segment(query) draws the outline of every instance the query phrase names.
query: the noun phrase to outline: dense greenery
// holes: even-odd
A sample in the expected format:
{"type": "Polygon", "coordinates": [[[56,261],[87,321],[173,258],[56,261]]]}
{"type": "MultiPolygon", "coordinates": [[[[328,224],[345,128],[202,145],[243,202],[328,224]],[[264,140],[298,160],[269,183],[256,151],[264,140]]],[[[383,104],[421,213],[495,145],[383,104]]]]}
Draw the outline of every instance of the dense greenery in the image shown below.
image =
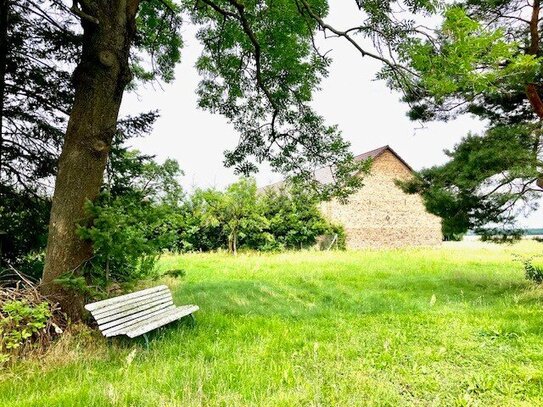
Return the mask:
{"type": "MultiPolygon", "coordinates": [[[[40,196],[23,193],[8,186],[2,185],[0,195],[0,270],[11,266],[19,268],[24,268],[27,272],[34,269],[35,254],[43,250],[47,237],[47,226],[49,219],[50,201],[40,196]]],[[[38,261],[35,275],[41,275],[42,265],[38,261]]]]}
{"type": "Polygon", "coordinates": [[[30,304],[23,300],[14,300],[2,302],[0,310],[0,365],[7,361],[9,353],[14,353],[26,344],[31,342],[33,338],[37,333],[45,328],[48,320],[52,315],[48,303],[44,301],[38,304],[30,304]]]}
{"type": "MultiPolygon", "coordinates": [[[[270,189],[258,192],[254,179],[243,178],[222,191],[214,189],[197,190],[189,196],[183,193],[177,179],[181,172],[177,163],[170,159],[159,165],[150,157],[118,147],[109,167],[103,191],[99,201],[87,203],[88,222],[80,224],[78,236],[93,243],[94,256],[79,268],[63,275],[56,280],[61,285],[77,291],[89,298],[103,297],[127,284],[129,288],[138,281],[155,275],[155,264],[162,253],[223,250],[236,254],[238,249],[267,250],[301,249],[315,246],[318,236],[335,235],[337,244],[333,247],[344,247],[344,234],[342,228],[331,224],[323,218],[318,209],[318,200],[313,196],[298,189],[270,189]]],[[[24,269],[30,273],[34,269],[24,269]]]]}
{"type": "Polygon", "coordinates": [[[269,221],[269,230],[274,239],[267,244],[274,248],[296,250],[313,246],[318,236],[327,235],[336,236],[337,247],[345,248],[345,233],[341,226],[332,224],[324,219],[318,207],[319,200],[313,195],[308,194],[295,186],[289,189],[284,187],[267,189],[263,198],[264,206],[264,215],[269,221]]]}
{"type": "Polygon", "coordinates": [[[310,405],[338,406],[429,405],[535,406],[543,404],[541,381],[543,344],[541,319],[542,291],[525,280],[522,264],[513,260],[512,253],[528,256],[540,253],[541,243],[524,242],[511,246],[453,244],[439,249],[414,249],[382,251],[260,254],[256,253],[233,256],[217,253],[162,257],[159,270],[185,269],[185,278],[161,280],[172,288],[175,304],[199,304],[194,329],[181,321],[152,334],[148,351],[143,340],[106,340],[97,332],[82,331],[64,336],[44,357],[23,361],[0,373],[0,404],[7,406],[154,406],[158,405],[207,406],[287,406],[310,405]]]}
{"type": "Polygon", "coordinates": [[[256,250],[276,250],[308,248],[315,245],[319,236],[328,235],[338,235],[338,247],[344,247],[344,233],[342,228],[331,224],[324,219],[318,208],[319,201],[314,195],[295,187],[269,188],[257,190],[254,180],[243,178],[231,185],[223,192],[214,189],[196,190],[183,205],[183,221],[187,225],[182,231],[179,250],[202,251],[224,248],[235,254],[237,247],[256,250]]]}
{"type": "MultiPolygon", "coordinates": [[[[181,252],[218,250],[223,249],[236,253],[237,249],[270,250],[298,249],[312,247],[320,235],[339,235],[337,247],[342,247],[344,236],[342,229],[324,220],[317,207],[319,201],[316,195],[304,192],[301,188],[286,188],[257,191],[255,180],[243,177],[224,191],[213,189],[199,189],[188,195],[183,192],[177,180],[182,173],[176,161],[168,160],[159,165],[152,157],[125,148],[126,133],[120,132],[113,145],[100,198],[95,202],[87,202],[86,212],[89,219],[81,221],[78,234],[81,238],[92,242],[95,255],[75,270],[66,273],[57,279],[60,284],[83,293],[89,298],[101,297],[125,284],[132,285],[139,280],[153,275],[157,259],[165,251],[181,252]]],[[[50,208],[47,200],[37,200],[40,204],[24,205],[23,194],[14,194],[15,203],[3,200],[1,224],[10,234],[3,247],[4,266],[14,266],[27,275],[39,278],[43,267],[43,254],[47,233],[47,222],[50,208]],[[8,210],[19,205],[19,211],[8,210]]],[[[155,117],[153,113],[151,119],[140,115],[141,124],[130,118],[126,122],[144,132],[155,117]]]]}

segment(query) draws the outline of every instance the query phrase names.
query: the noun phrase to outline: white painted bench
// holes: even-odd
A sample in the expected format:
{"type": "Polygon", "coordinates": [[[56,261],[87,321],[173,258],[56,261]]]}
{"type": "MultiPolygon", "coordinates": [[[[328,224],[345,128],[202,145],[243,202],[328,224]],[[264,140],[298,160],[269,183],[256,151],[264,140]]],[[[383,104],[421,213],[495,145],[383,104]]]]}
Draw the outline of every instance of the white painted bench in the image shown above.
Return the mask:
{"type": "Polygon", "coordinates": [[[120,335],[125,335],[132,338],[143,335],[147,343],[146,333],[188,315],[194,318],[192,313],[200,309],[195,305],[187,305],[176,307],[173,302],[171,293],[166,285],[159,286],[85,305],[85,309],[89,310],[97,322],[100,330],[104,336],[109,337],[120,335]]]}

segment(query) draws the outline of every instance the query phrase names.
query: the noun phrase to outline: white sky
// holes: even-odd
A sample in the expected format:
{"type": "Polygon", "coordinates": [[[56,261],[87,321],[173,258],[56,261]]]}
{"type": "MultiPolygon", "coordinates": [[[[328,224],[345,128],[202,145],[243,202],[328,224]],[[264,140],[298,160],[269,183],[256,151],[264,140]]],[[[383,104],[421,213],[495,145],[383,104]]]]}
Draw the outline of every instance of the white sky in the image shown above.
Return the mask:
{"type": "MultiPolygon", "coordinates": [[[[320,42],[323,50],[333,49],[329,55],[333,60],[329,76],[322,81],[322,90],[315,95],[313,106],[331,124],[337,124],[345,137],[352,145],[352,153],[357,154],[388,144],[416,170],[442,163],[447,159],[442,149],[451,148],[469,131],[480,132],[485,126],[481,121],[467,116],[447,123],[427,123],[422,129],[420,123],[410,121],[406,116],[407,106],[399,101],[400,95],[389,90],[384,82],[373,80],[381,64],[368,58],[363,58],[342,39],[328,39],[320,42]]],[[[223,166],[223,151],[235,147],[238,137],[232,126],[222,117],[198,109],[195,90],[200,79],[194,67],[202,46],[194,39],[195,28],[186,23],[183,34],[185,46],[182,52],[182,63],[176,67],[176,80],[172,83],[154,87],[148,86],[139,88],[136,93],[125,95],[121,111],[123,115],[158,109],[161,115],[150,136],[131,141],[131,145],[145,153],[156,155],[159,161],[169,158],[177,159],[185,174],[180,183],[189,191],[196,187],[224,187],[236,180],[232,170],[223,166]]],[[[341,28],[356,25],[356,9],[352,9],[354,2],[335,2],[329,20],[341,28]]],[[[272,173],[269,168],[263,168],[255,177],[260,186],[280,180],[282,175],[272,173]]],[[[519,220],[524,227],[543,227],[543,208],[525,218],[519,220]]]]}

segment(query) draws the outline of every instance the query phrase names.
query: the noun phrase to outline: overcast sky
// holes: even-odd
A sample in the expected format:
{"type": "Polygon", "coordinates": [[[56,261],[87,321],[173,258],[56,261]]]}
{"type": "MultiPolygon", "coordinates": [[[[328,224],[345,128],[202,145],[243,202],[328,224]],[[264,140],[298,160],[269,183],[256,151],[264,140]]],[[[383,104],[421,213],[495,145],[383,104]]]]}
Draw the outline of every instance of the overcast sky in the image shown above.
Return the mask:
{"type": "MultiPolygon", "coordinates": [[[[380,64],[368,58],[362,58],[354,49],[341,39],[327,39],[320,42],[322,50],[332,50],[329,55],[333,60],[329,75],[322,83],[322,90],[315,95],[313,106],[331,124],[337,124],[345,137],[352,145],[352,153],[357,154],[388,144],[416,170],[444,162],[446,158],[442,149],[451,148],[468,132],[480,132],[485,124],[467,115],[449,123],[426,123],[422,129],[420,123],[409,121],[406,116],[407,106],[399,101],[400,95],[389,90],[384,82],[374,80],[375,74],[380,69],[380,64]]],[[[236,180],[232,170],[223,166],[223,152],[235,146],[239,138],[232,126],[222,117],[198,109],[195,91],[199,78],[194,66],[202,48],[194,37],[195,28],[186,23],[183,32],[185,46],[182,52],[182,62],[176,69],[176,80],[170,84],[141,87],[134,93],[126,95],[123,101],[122,114],[129,114],[158,109],[161,115],[155,126],[152,134],[145,138],[132,140],[131,145],[143,152],[156,155],[160,162],[169,157],[177,160],[186,175],[181,180],[183,186],[189,191],[195,187],[215,187],[222,188],[236,180]]],[[[354,2],[336,2],[328,20],[337,25],[345,28],[356,24],[356,9],[352,9],[354,2]]],[[[281,176],[264,167],[256,177],[259,187],[278,180],[281,176]]],[[[543,227],[543,208],[519,222],[527,227],[543,227]]]]}

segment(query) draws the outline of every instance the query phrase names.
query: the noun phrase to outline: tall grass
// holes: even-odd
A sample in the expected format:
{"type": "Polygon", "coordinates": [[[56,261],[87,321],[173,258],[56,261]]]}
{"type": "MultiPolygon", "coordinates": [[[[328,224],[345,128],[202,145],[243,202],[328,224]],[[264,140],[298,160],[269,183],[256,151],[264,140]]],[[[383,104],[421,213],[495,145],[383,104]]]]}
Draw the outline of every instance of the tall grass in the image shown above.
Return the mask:
{"type": "Polygon", "coordinates": [[[194,329],[182,321],[153,333],[149,351],[141,341],[120,339],[107,341],[95,333],[84,330],[64,339],[43,358],[23,361],[0,374],[0,406],[240,406],[461,405],[543,405],[543,291],[524,280],[522,265],[513,259],[513,253],[528,255],[543,251],[543,245],[531,241],[512,246],[477,245],[449,245],[439,249],[419,249],[349,252],[312,252],[273,254],[244,254],[234,257],[223,254],[200,254],[163,257],[160,270],[185,269],[185,277],[163,279],[174,291],[174,301],[179,304],[194,303],[201,306],[194,329]]]}

